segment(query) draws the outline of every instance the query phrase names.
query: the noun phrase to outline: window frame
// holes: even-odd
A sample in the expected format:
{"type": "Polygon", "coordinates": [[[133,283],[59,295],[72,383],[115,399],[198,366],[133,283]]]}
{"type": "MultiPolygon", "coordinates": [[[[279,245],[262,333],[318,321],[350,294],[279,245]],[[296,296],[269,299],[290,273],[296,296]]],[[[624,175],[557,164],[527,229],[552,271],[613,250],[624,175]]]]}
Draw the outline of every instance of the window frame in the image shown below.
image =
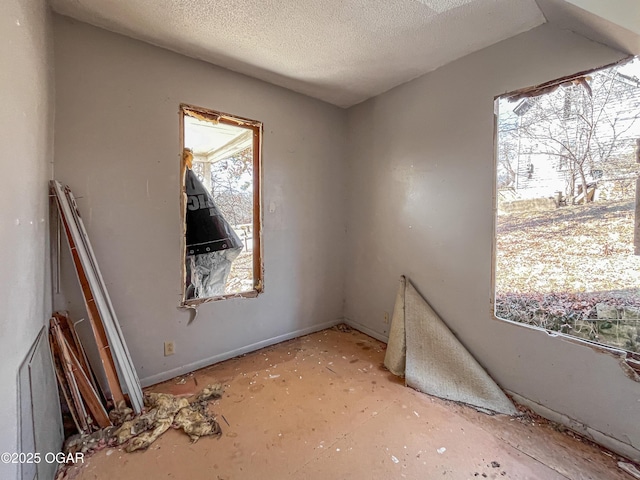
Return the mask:
{"type": "Polygon", "coordinates": [[[262,238],[262,198],[261,194],[262,174],[262,144],[263,126],[262,122],[202,107],[181,103],[179,109],[180,177],[180,219],[182,228],[181,237],[181,263],[182,267],[181,282],[181,299],[180,306],[187,307],[193,307],[205,303],[233,298],[254,298],[264,291],[263,243],[262,238]],[[185,146],[184,141],[185,116],[189,116],[203,120],[213,121],[252,130],[253,134],[253,220],[252,224],[253,232],[253,288],[247,291],[211,297],[190,299],[186,299],[186,219],[187,199],[185,182],[186,164],[183,154],[185,146]]]}
{"type": "Polygon", "coordinates": [[[552,337],[558,337],[568,342],[589,347],[598,352],[612,355],[621,360],[620,364],[629,378],[636,380],[640,374],[640,354],[595,341],[571,335],[560,331],[550,330],[539,326],[518,322],[510,319],[499,317],[496,313],[497,241],[498,187],[497,175],[499,159],[499,140],[498,101],[503,98],[512,98],[518,100],[547,93],[564,83],[583,78],[596,71],[611,68],[617,65],[626,63],[635,57],[631,55],[614,62],[601,66],[592,68],[559,78],[534,86],[527,87],[493,96],[493,130],[492,207],[492,237],[491,260],[491,293],[489,301],[490,307],[490,318],[495,321],[506,323],[519,327],[545,333],[552,337]]]}

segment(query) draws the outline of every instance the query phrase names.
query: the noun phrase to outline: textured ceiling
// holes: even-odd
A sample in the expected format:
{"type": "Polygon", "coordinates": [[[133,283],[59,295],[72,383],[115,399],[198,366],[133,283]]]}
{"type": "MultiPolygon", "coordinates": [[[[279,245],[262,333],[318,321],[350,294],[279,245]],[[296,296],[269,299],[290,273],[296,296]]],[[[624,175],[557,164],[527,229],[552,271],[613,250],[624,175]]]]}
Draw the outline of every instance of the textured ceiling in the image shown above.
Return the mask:
{"type": "Polygon", "coordinates": [[[343,107],[350,106],[439,67],[453,60],[544,23],[545,19],[533,0],[181,0],[51,0],[52,8],[59,13],[135,38],[309,95],[343,107]]]}

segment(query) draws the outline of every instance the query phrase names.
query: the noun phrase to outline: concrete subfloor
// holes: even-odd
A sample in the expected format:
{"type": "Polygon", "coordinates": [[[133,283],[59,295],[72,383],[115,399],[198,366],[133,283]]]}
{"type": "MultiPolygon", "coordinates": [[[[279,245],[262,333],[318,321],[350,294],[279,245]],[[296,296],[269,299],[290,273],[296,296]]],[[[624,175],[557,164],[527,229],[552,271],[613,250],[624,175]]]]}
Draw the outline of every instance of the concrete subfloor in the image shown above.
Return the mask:
{"type": "Polygon", "coordinates": [[[187,395],[195,393],[211,382],[225,385],[224,396],[210,405],[223,430],[221,438],[205,437],[193,444],[181,431],[170,429],[145,452],[126,453],[122,448],[103,449],[67,471],[67,478],[108,480],[173,479],[179,480],[276,479],[446,479],[610,479],[630,480],[629,476],[618,469],[617,458],[534,417],[489,416],[464,406],[434,398],[405,387],[402,381],[383,369],[384,344],[354,330],[346,332],[330,329],[235,358],[149,388],[153,391],[187,395]]]}

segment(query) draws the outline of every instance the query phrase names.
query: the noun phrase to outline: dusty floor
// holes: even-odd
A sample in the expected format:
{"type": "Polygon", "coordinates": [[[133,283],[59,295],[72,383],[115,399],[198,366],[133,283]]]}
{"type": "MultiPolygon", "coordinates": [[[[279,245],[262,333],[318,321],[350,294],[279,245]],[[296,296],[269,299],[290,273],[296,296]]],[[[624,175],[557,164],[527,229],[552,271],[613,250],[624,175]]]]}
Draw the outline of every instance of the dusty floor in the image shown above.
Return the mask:
{"type": "Polygon", "coordinates": [[[331,329],[280,344],[200,370],[191,375],[156,385],[148,390],[180,394],[195,393],[209,383],[222,382],[225,386],[224,396],[211,405],[224,431],[220,438],[204,437],[194,444],[181,432],[170,430],[146,451],[129,454],[120,449],[105,449],[88,458],[83,465],[71,469],[67,478],[112,480],[169,479],[183,480],[218,479],[436,479],[559,479],[630,480],[629,476],[618,469],[615,459],[591,445],[532,420],[480,414],[469,408],[436,399],[407,388],[381,366],[384,356],[384,344],[356,331],[345,333],[331,329]]]}

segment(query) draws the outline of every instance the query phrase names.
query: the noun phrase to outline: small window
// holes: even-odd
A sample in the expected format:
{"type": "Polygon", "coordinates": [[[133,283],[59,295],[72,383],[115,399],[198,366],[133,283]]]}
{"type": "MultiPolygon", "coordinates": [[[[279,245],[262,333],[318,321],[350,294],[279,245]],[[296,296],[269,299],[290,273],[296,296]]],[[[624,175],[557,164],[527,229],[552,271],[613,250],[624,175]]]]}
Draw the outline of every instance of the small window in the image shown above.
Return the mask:
{"type": "Polygon", "coordinates": [[[182,183],[183,265],[183,304],[191,305],[235,296],[254,297],[262,290],[261,219],[260,209],[261,147],[262,123],[202,108],[181,104],[180,116],[182,152],[181,179],[182,183]]]}
{"type": "Polygon", "coordinates": [[[580,74],[502,96],[496,100],[497,112],[496,212],[494,308],[497,317],[554,331],[636,353],[640,351],[640,200],[636,197],[640,184],[640,61],[636,60],[580,74]]]}

